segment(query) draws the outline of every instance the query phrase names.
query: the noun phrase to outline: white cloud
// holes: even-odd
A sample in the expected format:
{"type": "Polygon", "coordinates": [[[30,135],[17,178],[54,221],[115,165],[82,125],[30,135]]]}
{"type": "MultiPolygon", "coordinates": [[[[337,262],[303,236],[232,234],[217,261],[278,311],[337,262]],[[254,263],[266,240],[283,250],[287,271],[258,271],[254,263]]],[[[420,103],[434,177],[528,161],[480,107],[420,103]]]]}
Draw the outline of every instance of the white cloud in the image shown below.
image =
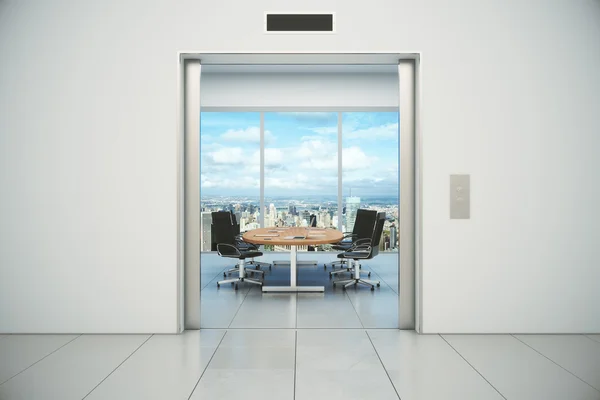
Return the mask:
{"type": "Polygon", "coordinates": [[[265,148],[264,154],[264,158],[265,166],[280,165],[284,163],[284,152],[279,148],[265,148]]]}
{"type": "Polygon", "coordinates": [[[272,189],[301,189],[310,187],[312,185],[311,178],[303,172],[299,172],[295,174],[286,174],[286,176],[279,177],[275,176],[265,176],[265,188],[268,188],[269,192],[272,189]]]}
{"type": "Polygon", "coordinates": [[[344,131],[343,133],[343,137],[349,139],[366,139],[370,140],[385,139],[392,139],[396,141],[398,140],[398,123],[391,123],[384,125],[371,127],[364,129],[344,131]]]}
{"type": "MultiPolygon", "coordinates": [[[[256,143],[260,143],[260,127],[249,127],[245,129],[232,129],[228,130],[219,137],[226,141],[243,142],[256,143]]],[[[274,138],[270,131],[266,130],[265,133],[265,142],[272,142],[274,138]]]]}
{"type": "Polygon", "coordinates": [[[237,147],[229,148],[224,147],[218,150],[206,153],[207,158],[215,164],[243,164],[246,159],[242,148],[237,147]]]}
{"type": "Polygon", "coordinates": [[[338,127],[336,126],[327,126],[329,127],[325,127],[307,128],[321,135],[330,135],[337,134],[338,132],[338,127]]]}
{"type": "Polygon", "coordinates": [[[353,146],[344,148],[343,147],[342,156],[343,171],[362,170],[372,167],[378,159],[377,157],[370,157],[366,155],[360,147],[356,146],[353,146]]]}
{"type": "Polygon", "coordinates": [[[221,176],[217,177],[208,178],[204,175],[201,175],[201,187],[205,189],[213,188],[240,189],[250,189],[254,188],[258,190],[260,186],[259,178],[250,177],[246,176],[236,176],[231,178],[226,176],[224,177],[221,176]]]}

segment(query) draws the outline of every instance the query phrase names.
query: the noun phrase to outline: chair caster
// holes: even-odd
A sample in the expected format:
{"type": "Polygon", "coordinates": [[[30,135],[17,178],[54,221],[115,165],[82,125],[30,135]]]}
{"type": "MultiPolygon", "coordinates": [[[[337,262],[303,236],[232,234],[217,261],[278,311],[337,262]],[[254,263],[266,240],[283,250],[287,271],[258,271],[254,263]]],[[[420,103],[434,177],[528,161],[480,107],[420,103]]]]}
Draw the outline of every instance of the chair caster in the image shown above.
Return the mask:
{"type": "Polygon", "coordinates": [[[368,275],[368,277],[371,277],[371,272],[369,272],[368,275]]]}
{"type": "Polygon", "coordinates": [[[226,273],[223,273],[223,277],[226,278],[227,277],[226,273]]]}
{"type": "Polygon", "coordinates": [[[374,287],[372,285],[371,287],[371,291],[374,291],[374,287]]]}
{"type": "Polygon", "coordinates": [[[377,287],[380,287],[380,283],[377,283],[377,287]]]}
{"type": "Polygon", "coordinates": [[[269,270],[271,271],[272,270],[272,266],[270,264],[269,266],[269,270]]]}
{"type": "Polygon", "coordinates": [[[218,283],[217,282],[217,287],[220,288],[220,284],[218,283]]]}
{"type": "Polygon", "coordinates": [[[327,268],[327,266],[325,263],[324,265],[324,270],[328,269],[327,268]]]}
{"type": "Polygon", "coordinates": [[[236,283],[235,288],[236,292],[238,290],[238,286],[236,283]]]}
{"type": "Polygon", "coordinates": [[[330,271],[329,276],[330,280],[332,278],[332,274],[330,271]]]}
{"type": "Polygon", "coordinates": [[[346,287],[344,286],[342,286],[342,290],[345,291],[346,291],[346,287]]]}

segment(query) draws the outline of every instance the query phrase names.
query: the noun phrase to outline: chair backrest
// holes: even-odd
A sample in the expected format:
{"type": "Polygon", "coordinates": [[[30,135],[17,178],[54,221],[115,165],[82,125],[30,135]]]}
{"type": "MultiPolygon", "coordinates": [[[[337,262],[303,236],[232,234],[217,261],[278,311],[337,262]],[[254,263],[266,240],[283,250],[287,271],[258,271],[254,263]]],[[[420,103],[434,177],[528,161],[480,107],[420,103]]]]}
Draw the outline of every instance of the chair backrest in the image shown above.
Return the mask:
{"type": "Polygon", "coordinates": [[[354,226],[352,232],[354,236],[352,241],[356,241],[358,239],[370,238],[372,237],[377,217],[377,211],[373,210],[362,209],[358,209],[357,212],[354,226]]]}
{"type": "Polygon", "coordinates": [[[211,229],[211,251],[216,251],[217,249],[216,244],[217,246],[218,241],[215,235],[215,226],[226,223],[231,224],[231,214],[227,211],[218,211],[211,213],[212,220],[211,229]]]}
{"type": "Polygon", "coordinates": [[[235,214],[231,210],[230,212],[231,222],[232,222],[234,230],[234,234],[238,235],[239,233],[240,235],[240,225],[235,214]]]}
{"type": "Polygon", "coordinates": [[[219,223],[223,223],[228,222],[226,223],[232,224],[232,214],[228,211],[216,211],[218,212],[213,212],[211,213],[213,224],[219,223]]]}
{"type": "Polygon", "coordinates": [[[379,246],[381,239],[383,231],[384,224],[386,219],[386,215],[385,212],[378,212],[377,215],[377,220],[372,235],[371,241],[371,245],[372,249],[369,258],[373,258],[375,256],[379,253],[379,246]]]}
{"type": "Polygon", "coordinates": [[[230,212],[213,212],[212,215],[213,220],[212,227],[213,238],[215,243],[235,244],[235,236],[234,227],[231,222],[230,212]]]}

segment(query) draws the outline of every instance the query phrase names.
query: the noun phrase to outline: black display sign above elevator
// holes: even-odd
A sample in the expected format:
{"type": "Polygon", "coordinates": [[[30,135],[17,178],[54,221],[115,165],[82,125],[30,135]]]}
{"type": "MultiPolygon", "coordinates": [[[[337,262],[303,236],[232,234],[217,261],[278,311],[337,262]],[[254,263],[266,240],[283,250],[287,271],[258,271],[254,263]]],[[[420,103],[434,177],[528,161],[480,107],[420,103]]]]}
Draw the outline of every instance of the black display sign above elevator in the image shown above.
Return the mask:
{"type": "Polygon", "coordinates": [[[333,14],[266,14],[266,28],[267,32],[333,32],[333,14]]]}

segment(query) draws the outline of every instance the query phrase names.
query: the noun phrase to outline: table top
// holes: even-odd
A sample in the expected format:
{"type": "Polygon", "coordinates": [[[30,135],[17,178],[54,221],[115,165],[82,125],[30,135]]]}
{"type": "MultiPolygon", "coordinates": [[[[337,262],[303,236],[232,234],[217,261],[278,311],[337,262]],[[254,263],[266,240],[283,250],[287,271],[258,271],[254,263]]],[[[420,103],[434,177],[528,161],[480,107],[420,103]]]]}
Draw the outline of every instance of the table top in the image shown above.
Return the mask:
{"type": "Polygon", "coordinates": [[[243,234],[242,239],[248,243],[257,244],[290,245],[312,245],[334,243],[339,242],[343,237],[343,233],[335,229],[313,228],[292,227],[273,227],[269,228],[261,228],[249,231],[243,234]]]}

